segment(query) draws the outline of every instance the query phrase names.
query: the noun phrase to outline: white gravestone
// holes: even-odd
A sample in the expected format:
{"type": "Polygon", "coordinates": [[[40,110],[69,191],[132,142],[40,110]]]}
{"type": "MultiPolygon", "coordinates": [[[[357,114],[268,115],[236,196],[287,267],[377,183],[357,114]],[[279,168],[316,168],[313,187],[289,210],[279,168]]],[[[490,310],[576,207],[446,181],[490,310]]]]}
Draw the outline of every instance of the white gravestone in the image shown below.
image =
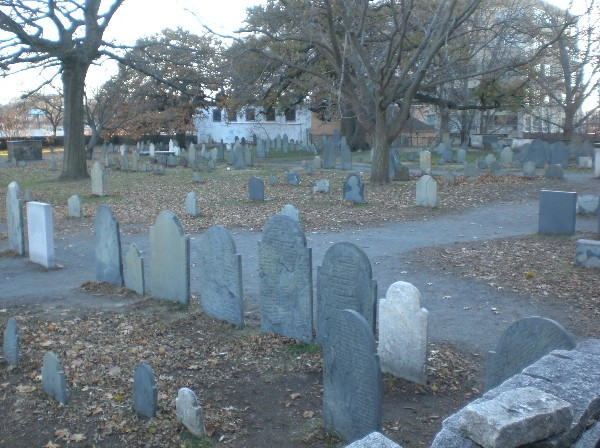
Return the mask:
{"type": "Polygon", "coordinates": [[[54,249],[53,232],[52,209],[50,204],[37,202],[27,202],[27,219],[30,260],[47,268],[54,266],[54,249]]]}
{"type": "Polygon", "coordinates": [[[99,196],[104,196],[103,177],[103,168],[99,161],[94,161],[91,171],[91,185],[92,195],[99,196]]]}
{"type": "Polygon", "coordinates": [[[81,218],[82,216],[81,205],[81,200],[79,196],[77,195],[73,195],[69,197],[68,202],[68,212],[70,217],[77,218],[81,218]]]}
{"type": "Polygon", "coordinates": [[[180,388],[176,400],[176,413],[177,417],[190,433],[197,437],[204,437],[204,428],[202,407],[198,405],[196,396],[193,391],[187,388],[180,388]]]}
{"type": "Polygon", "coordinates": [[[416,206],[433,207],[437,207],[438,204],[437,199],[437,183],[435,179],[428,175],[424,175],[418,180],[416,187],[416,206]]]}

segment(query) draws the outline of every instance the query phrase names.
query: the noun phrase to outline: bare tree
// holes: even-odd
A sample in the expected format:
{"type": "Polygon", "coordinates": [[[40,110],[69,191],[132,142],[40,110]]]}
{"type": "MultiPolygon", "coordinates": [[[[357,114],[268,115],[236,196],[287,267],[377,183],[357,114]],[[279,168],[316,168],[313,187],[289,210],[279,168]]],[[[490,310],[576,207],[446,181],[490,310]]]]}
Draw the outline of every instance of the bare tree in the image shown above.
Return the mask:
{"type": "Polygon", "coordinates": [[[57,135],[57,128],[63,121],[64,110],[63,97],[61,89],[53,87],[54,93],[43,93],[37,92],[32,94],[26,98],[26,103],[31,107],[41,111],[45,118],[50,124],[52,127],[52,132],[51,143],[55,142],[57,135]]]}
{"type": "Polygon", "coordinates": [[[5,137],[12,138],[23,136],[24,131],[27,129],[28,109],[27,105],[22,101],[14,101],[7,105],[0,106],[0,131],[5,137]]]}

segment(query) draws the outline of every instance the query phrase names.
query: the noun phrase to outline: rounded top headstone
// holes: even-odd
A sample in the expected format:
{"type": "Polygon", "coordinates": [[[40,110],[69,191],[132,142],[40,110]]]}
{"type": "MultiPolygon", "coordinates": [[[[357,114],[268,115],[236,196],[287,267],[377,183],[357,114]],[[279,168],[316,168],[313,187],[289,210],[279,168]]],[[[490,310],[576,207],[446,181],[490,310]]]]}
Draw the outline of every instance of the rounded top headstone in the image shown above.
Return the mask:
{"type": "Polygon", "coordinates": [[[183,236],[184,234],[183,228],[179,219],[173,212],[169,211],[163,211],[157,217],[153,226],[156,229],[163,229],[174,228],[178,230],[179,236],[183,236]]]}
{"type": "Polygon", "coordinates": [[[388,289],[385,300],[395,301],[395,303],[408,311],[418,311],[421,307],[421,296],[419,291],[415,286],[410,283],[402,281],[399,281],[392,284],[388,289]]]}

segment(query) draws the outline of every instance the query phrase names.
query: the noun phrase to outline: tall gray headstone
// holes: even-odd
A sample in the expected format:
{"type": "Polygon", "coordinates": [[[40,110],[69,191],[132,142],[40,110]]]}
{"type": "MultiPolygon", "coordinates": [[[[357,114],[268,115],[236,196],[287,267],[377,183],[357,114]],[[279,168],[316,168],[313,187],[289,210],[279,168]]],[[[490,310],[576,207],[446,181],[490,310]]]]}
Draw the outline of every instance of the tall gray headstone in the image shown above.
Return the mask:
{"type": "Polygon", "coordinates": [[[23,220],[22,207],[22,201],[20,198],[20,191],[17,182],[12,181],[8,186],[6,196],[7,227],[8,233],[9,249],[14,252],[19,256],[23,256],[25,253],[25,246],[23,220]]]}
{"type": "Polygon", "coordinates": [[[569,192],[542,190],[540,192],[539,216],[538,233],[543,234],[558,234],[571,235],[575,233],[576,215],[577,193],[573,192],[569,192]]]}
{"type": "Polygon", "coordinates": [[[345,138],[344,138],[341,145],[341,166],[342,170],[351,170],[352,168],[352,154],[350,149],[346,142],[345,138]]]}
{"type": "Polygon", "coordinates": [[[128,249],[125,256],[125,261],[124,282],[127,289],[134,291],[138,294],[143,295],[145,291],[144,286],[144,280],[143,257],[135,244],[131,244],[128,249]]]}
{"type": "Polygon", "coordinates": [[[111,283],[119,286],[123,286],[123,271],[119,225],[113,214],[112,210],[108,205],[102,204],[97,209],[94,223],[95,235],[96,281],[111,283]]]}
{"type": "Polygon", "coordinates": [[[200,215],[196,193],[192,191],[187,194],[185,202],[185,211],[187,215],[191,216],[196,217],[200,215]]]}
{"type": "Polygon", "coordinates": [[[374,334],[375,331],[375,313],[377,290],[377,284],[372,278],[372,270],[370,262],[364,251],[353,244],[348,242],[343,242],[332,245],[326,252],[322,264],[317,271],[317,341],[321,346],[328,337],[328,322],[338,310],[351,309],[357,311],[365,318],[374,334]]]}
{"type": "Polygon", "coordinates": [[[323,423],[326,431],[337,435],[348,442],[359,439],[374,431],[380,431],[382,424],[382,383],[379,358],[376,352],[375,340],[370,324],[356,310],[337,310],[331,317],[330,328],[327,340],[323,348],[323,423]]]}
{"type": "Polygon", "coordinates": [[[91,185],[92,195],[97,196],[104,196],[104,188],[103,179],[104,173],[103,168],[100,162],[94,161],[92,166],[90,175],[91,177],[91,185]]]}
{"type": "Polygon", "coordinates": [[[3,356],[6,361],[7,362],[12,365],[19,365],[19,337],[17,323],[15,318],[11,317],[8,321],[3,334],[3,356]]]}
{"type": "Polygon", "coordinates": [[[190,433],[195,436],[200,438],[205,436],[203,417],[203,412],[202,407],[198,405],[196,396],[192,390],[188,388],[180,388],[176,400],[176,413],[177,417],[190,433]]]}
{"type": "Polygon", "coordinates": [[[198,250],[198,257],[197,261],[200,297],[203,311],[207,314],[218,319],[224,320],[239,327],[244,325],[243,302],[242,269],[241,255],[237,253],[235,243],[230,232],[222,226],[213,226],[201,235],[198,250]]]}
{"type": "Polygon", "coordinates": [[[322,166],[325,169],[335,169],[335,160],[336,160],[333,141],[330,137],[324,141],[323,155],[322,166]]]}
{"type": "Polygon", "coordinates": [[[134,377],[133,390],[133,410],[138,414],[146,418],[153,418],[156,416],[158,393],[154,375],[151,367],[148,364],[142,363],[137,366],[134,377]]]}
{"type": "Polygon", "coordinates": [[[253,177],[249,179],[248,187],[249,201],[264,201],[265,197],[264,192],[264,182],[261,178],[253,177]]]}
{"type": "Polygon", "coordinates": [[[121,157],[121,169],[124,171],[129,171],[130,169],[129,158],[127,154],[123,154],[121,157]]]}
{"type": "Polygon", "coordinates": [[[421,297],[417,288],[409,283],[400,281],[391,285],[387,291],[386,298],[379,301],[379,352],[382,372],[387,372],[397,377],[422,384],[427,384],[427,372],[426,368],[428,333],[428,312],[425,308],[421,308],[421,297]]]}
{"type": "Polygon", "coordinates": [[[485,390],[489,390],[497,386],[544,356],[554,350],[572,350],[576,345],[572,336],[558,323],[549,319],[535,316],[522,319],[511,325],[501,336],[495,351],[488,353],[488,360],[486,370],[485,390]]]}
{"type": "Polygon", "coordinates": [[[361,181],[357,173],[352,173],[348,175],[346,180],[343,185],[342,196],[344,200],[350,201],[354,203],[364,203],[364,185],[361,181]]]}
{"type": "Polygon", "coordinates": [[[467,153],[466,149],[462,148],[459,148],[457,152],[457,162],[460,163],[465,163],[467,159],[467,153]]]}
{"type": "Polygon", "coordinates": [[[46,352],[44,356],[41,375],[42,375],[42,388],[44,393],[64,405],[68,404],[68,398],[65,374],[56,355],[52,352],[46,352]]]}
{"type": "Polygon", "coordinates": [[[77,195],[73,195],[69,197],[68,202],[68,213],[70,217],[79,218],[83,217],[82,216],[81,205],[81,200],[79,196],[77,195]]]}
{"type": "Polygon", "coordinates": [[[416,205],[426,207],[437,207],[438,203],[437,196],[437,181],[432,177],[428,175],[424,175],[417,181],[416,188],[416,205]]]}
{"type": "Polygon", "coordinates": [[[29,257],[32,262],[39,264],[47,268],[54,266],[55,262],[52,214],[52,208],[50,204],[32,201],[27,203],[27,221],[29,249],[29,257]]]}
{"type": "Polygon", "coordinates": [[[264,227],[262,239],[259,244],[259,266],[261,331],[266,332],[271,332],[296,339],[307,343],[313,341],[313,324],[312,255],[311,249],[307,248],[305,235],[298,221],[284,215],[276,215],[268,220],[264,227]]]}
{"type": "Polygon", "coordinates": [[[191,142],[190,147],[188,153],[188,157],[190,165],[194,165],[196,163],[197,157],[197,153],[195,145],[192,143],[191,142]]]}
{"type": "Polygon", "coordinates": [[[169,211],[163,211],[159,215],[150,230],[151,262],[151,291],[155,297],[182,303],[188,303],[190,294],[190,257],[189,236],[185,235],[179,219],[175,214],[169,211]]]}

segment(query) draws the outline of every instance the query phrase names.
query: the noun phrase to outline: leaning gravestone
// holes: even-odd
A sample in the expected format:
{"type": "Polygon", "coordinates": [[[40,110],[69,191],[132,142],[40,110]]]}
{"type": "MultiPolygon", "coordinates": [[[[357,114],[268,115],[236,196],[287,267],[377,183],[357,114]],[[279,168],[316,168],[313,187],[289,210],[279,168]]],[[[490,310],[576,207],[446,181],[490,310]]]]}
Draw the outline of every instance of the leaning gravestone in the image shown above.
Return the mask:
{"type": "Polygon", "coordinates": [[[429,175],[423,175],[419,180],[416,185],[416,205],[426,207],[437,207],[438,204],[437,199],[437,181],[429,175]]]}
{"type": "Polygon", "coordinates": [[[52,352],[46,352],[44,356],[41,375],[42,375],[42,388],[44,393],[64,405],[68,404],[68,399],[66,382],[64,372],[56,355],[52,352]]]}
{"type": "Polygon", "coordinates": [[[188,304],[190,292],[190,255],[189,236],[185,235],[179,219],[175,214],[169,211],[163,211],[159,215],[150,230],[151,262],[151,291],[155,297],[188,304]]]}
{"type": "Polygon", "coordinates": [[[119,286],[123,286],[123,270],[119,229],[119,225],[113,214],[112,209],[108,206],[103,204],[98,207],[94,223],[95,237],[96,281],[110,283],[119,286]]]}
{"type": "Polygon", "coordinates": [[[192,390],[188,388],[180,388],[176,400],[176,413],[177,417],[190,433],[196,437],[202,438],[205,435],[203,419],[203,412],[202,407],[198,405],[196,396],[192,390]]]}
{"type": "Polygon", "coordinates": [[[263,237],[259,244],[259,267],[261,332],[271,332],[296,339],[309,344],[313,339],[313,325],[312,254],[311,248],[307,248],[305,235],[298,221],[284,215],[276,215],[268,220],[263,231],[263,237]]]}
{"type": "Polygon", "coordinates": [[[91,185],[92,195],[97,196],[104,196],[103,175],[104,175],[102,166],[99,161],[94,161],[91,171],[91,185]]]}
{"type": "Polygon", "coordinates": [[[151,368],[148,364],[142,363],[137,366],[134,377],[133,390],[133,410],[138,414],[146,418],[154,418],[156,415],[158,394],[155,380],[153,372],[151,368]]]}
{"type": "Polygon", "coordinates": [[[300,183],[300,178],[298,173],[296,172],[291,171],[285,173],[285,183],[289,185],[298,186],[300,183]]]}
{"type": "Polygon", "coordinates": [[[323,422],[325,431],[337,435],[347,442],[352,442],[374,431],[380,431],[382,424],[382,383],[379,358],[376,352],[376,346],[372,328],[362,315],[353,310],[339,310],[332,314],[328,338],[323,348],[323,422]]]}
{"type": "Polygon", "coordinates": [[[3,334],[3,356],[6,361],[7,362],[12,365],[19,365],[19,337],[17,325],[15,317],[11,317],[8,321],[3,334]]]}
{"type": "Polygon", "coordinates": [[[379,352],[382,372],[387,372],[397,377],[421,384],[427,384],[427,371],[426,367],[428,334],[428,312],[425,308],[421,308],[421,297],[418,289],[409,283],[400,281],[391,285],[386,294],[386,298],[379,301],[379,352]]]}
{"type": "Polygon", "coordinates": [[[372,278],[372,271],[370,262],[364,251],[353,244],[348,242],[341,242],[333,245],[328,249],[323,259],[322,266],[317,268],[317,341],[321,346],[328,337],[328,324],[333,315],[339,310],[350,309],[357,311],[365,318],[374,334],[375,328],[375,313],[377,290],[377,283],[372,278]]]}
{"type": "Polygon", "coordinates": [[[488,359],[486,371],[485,391],[489,390],[495,387],[549,353],[554,350],[572,350],[576,345],[572,336],[559,324],[552,320],[536,316],[522,319],[511,325],[502,335],[494,351],[488,353],[488,359]]]}
{"type": "Polygon", "coordinates": [[[288,216],[296,221],[300,222],[300,211],[297,209],[291,204],[286,204],[282,209],[280,213],[280,214],[288,216]]]}
{"type": "Polygon", "coordinates": [[[190,216],[195,217],[199,216],[200,212],[199,211],[198,202],[196,194],[192,191],[187,194],[185,202],[185,210],[186,214],[190,216]]]}
{"type": "Polygon", "coordinates": [[[576,213],[577,193],[573,192],[569,192],[542,190],[540,192],[539,219],[538,234],[556,234],[571,235],[575,233],[576,213]]]}
{"type": "Polygon", "coordinates": [[[22,209],[22,201],[20,198],[20,193],[18,184],[13,181],[8,186],[6,196],[7,228],[9,245],[9,249],[14,252],[19,256],[23,256],[25,253],[25,246],[23,220],[22,209]]]}
{"type": "Polygon", "coordinates": [[[77,195],[73,195],[69,197],[68,202],[68,213],[70,217],[79,218],[83,217],[82,216],[81,205],[81,200],[79,196],[77,195]]]}
{"type": "Polygon", "coordinates": [[[137,247],[133,244],[131,244],[128,249],[125,256],[125,261],[124,282],[127,289],[134,291],[138,294],[143,295],[145,291],[144,288],[144,279],[143,258],[137,247]]]}
{"type": "Polygon", "coordinates": [[[264,188],[264,182],[261,178],[253,177],[249,179],[248,187],[249,201],[265,201],[264,188]]]}
{"type": "Polygon", "coordinates": [[[419,157],[419,161],[421,173],[426,174],[431,174],[431,154],[428,150],[424,150],[420,152],[419,157]]]}
{"type": "Polygon", "coordinates": [[[222,226],[215,226],[208,229],[200,238],[197,263],[198,267],[199,290],[203,312],[218,319],[224,320],[234,325],[241,327],[244,323],[243,306],[242,270],[241,255],[237,253],[235,243],[229,231],[222,226]]]}
{"type": "Polygon", "coordinates": [[[364,203],[364,185],[361,181],[359,176],[355,173],[350,173],[347,178],[343,185],[342,194],[344,200],[350,201],[354,203],[364,203]]]}
{"type": "Polygon", "coordinates": [[[53,224],[52,219],[52,208],[50,204],[38,202],[27,202],[27,220],[30,261],[41,265],[47,268],[53,267],[55,259],[54,254],[53,224]]]}

